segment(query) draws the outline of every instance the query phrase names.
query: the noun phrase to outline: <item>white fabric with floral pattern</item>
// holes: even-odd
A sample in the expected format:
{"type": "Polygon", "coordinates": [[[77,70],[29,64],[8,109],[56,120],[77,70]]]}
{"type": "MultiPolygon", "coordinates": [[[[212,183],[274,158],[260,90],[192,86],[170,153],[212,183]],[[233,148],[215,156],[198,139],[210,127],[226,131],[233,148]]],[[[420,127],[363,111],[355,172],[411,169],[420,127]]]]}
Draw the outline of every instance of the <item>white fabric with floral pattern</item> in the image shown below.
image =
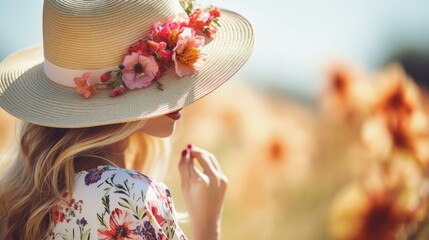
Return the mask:
{"type": "Polygon", "coordinates": [[[187,239],[180,228],[175,215],[175,210],[169,190],[162,182],[155,180],[135,171],[123,169],[111,166],[101,166],[87,171],[80,172],[76,176],[76,185],[72,195],[65,193],[60,203],[53,209],[51,223],[52,227],[49,232],[49,239],[78,239],[82,240],[99,239],[103,240],[118,239],[179,240],[187,239]]]}

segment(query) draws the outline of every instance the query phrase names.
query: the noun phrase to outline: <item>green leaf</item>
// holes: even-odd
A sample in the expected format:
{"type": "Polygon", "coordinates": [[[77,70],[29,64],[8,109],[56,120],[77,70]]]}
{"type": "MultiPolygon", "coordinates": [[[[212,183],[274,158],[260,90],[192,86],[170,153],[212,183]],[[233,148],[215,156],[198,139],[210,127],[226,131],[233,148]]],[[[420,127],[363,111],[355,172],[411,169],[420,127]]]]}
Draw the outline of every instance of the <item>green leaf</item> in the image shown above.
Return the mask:
{"type": "Polygon", "coordinates": [[[120,199],[125,202],[129,205],[129,200],[125,198],[123,198],[121,197],[120,199]]]}
{"type": "Polygon", "coordinates": [[[146,213],[145,208],[142,208],[138,209],[138,218],[139,220],[143,219],[144,214],[146,213]]]}
{"type": "Polygon", "coordinates": [[[130,192],[130,188],[128,184],[128,180],[129,179],[125,180],[124,184],[127,190],[127,192],[130,192]]]}
{"type": "Polygon", "coordinates": [[[157,89],[163,91],[164,91],[164,89],[163,84],[158,81],[159,80],[153,80],[155,81],[157,85],[157,89]]]}
{"type": "Polygon", "coordinates": [[[122,207],[129,209],[129,206],[128,206],[121,202],[118,202],[118,206],[119,205],[122,207]]]}
{"type": "Polygon", "coordinates": [[[104,221],[104,217],[105,213],[104,213],[101,215],[100,216],[97,212],[97,218],[100,224],[107,228],[108,228],[105,222],[104,221]]]}
{"type": "Polygon", "coordinates": [[[104,195],[102,199],[102,204],[104,205],[105,209],[106,212],[110,214],[110,195],[104,195]]]}
{"type": "Polygon", "coordinates": [[[128,193],[123,190],[118,190],[113,193],[116,193],[122,194],[128,196],[129,196],[128,193]]]}
{"type": "Polygon", "coordinates": [[[87,229],[81,237],[81,240],[89,240],[90,229],[89,229],[88,230],[87,229]]]}
{"type": "Polygon", "coordinates": [[[214,18],[213,20],[212,18],[212,21],[216,26],[221,27],[221,25],[219,23],[219,19],[218,18],[214,18]]]}
{"type": "Polygon", "coordinates": [[[115,184],[115,187],[122,190],[126,191],[125,187],[119,184],[115,184]]]}

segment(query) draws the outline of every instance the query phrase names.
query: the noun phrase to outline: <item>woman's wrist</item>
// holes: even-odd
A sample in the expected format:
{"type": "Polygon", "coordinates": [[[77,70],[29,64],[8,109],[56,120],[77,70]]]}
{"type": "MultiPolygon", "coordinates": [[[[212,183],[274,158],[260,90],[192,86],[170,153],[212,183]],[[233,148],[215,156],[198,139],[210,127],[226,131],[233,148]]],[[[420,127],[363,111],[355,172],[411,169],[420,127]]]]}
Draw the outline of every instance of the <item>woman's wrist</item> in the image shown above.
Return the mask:
{"type": "Polygon", "coordinates": [[[198,226],[202,224],[194,224],[191,226],[195,226],[191,229],[192,231],[192,240],[219,240],[221,236],[221,230],[220,223],[218,220],[218,223],[214,224],[208,224],[204,226],[198,226]]]}
{"type": "Polygon", "coordinates": [[[220,238],[220,231],[207,231],[195,230],[193,231],[192,232],[192,240],[219,240],[220,238]]]}

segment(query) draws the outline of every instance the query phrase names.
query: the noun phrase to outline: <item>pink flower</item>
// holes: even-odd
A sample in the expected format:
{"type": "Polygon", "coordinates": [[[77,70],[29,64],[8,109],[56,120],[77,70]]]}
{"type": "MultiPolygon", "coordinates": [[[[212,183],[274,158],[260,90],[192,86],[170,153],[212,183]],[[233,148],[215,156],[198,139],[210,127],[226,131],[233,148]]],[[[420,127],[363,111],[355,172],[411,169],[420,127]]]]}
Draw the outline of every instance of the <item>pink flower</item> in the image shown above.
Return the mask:
{"type": "Polygon", "coordinates": [[[187,26],[189,22],[189,16],[185,13],[180,13],[175,16],[171,22],[176,23],[182,26],[187,26]]]}
{"type": "Polygon", "coordinates": [[[205,33],[209,38],[213,39],[215,37],[217,30],[218,30],[216,26],[210,25],[206,28],[205,29],[205,33]]]}
{"type": "Polygon", "coordinates": [[[125,92],[125,89],[123,85],[121,85],[119,86],[114,88],[114,89],[110,94],[109,96],[111,97],[115,97],[121,95],[125,92]]]}
{"type": "Polygon", "coordinates": [[[152,55],[147,57],[142,55],[140,51],[136,52],[138,53],[133,52],[125,57],[123,63],[124,69],[122,69],[122,78],[126,86],[130,89],[140,88],[147,87],[150,85],[157,74],[159,70],[158,64],[152,55]]]}
{"type": "Polygon", "coordinates": [[[184,28],[182,33],[179,35],[176,48],[173,50],[173,54],[172,58],[175,64],[175,68],[177,75],[181,77],[189,75],[194,74],[205,60],[205,54],[201,53],[201,49],[204,44],[205,38],[202,36],[196,36],[194,30],[190,28],[184,28]]]}
{"type": "Polygon", "coordinates": [[[88,83],[88,78],[89,78],[91,74],[89,72],[85,72],[82,77],[75,77],[74,80],[76,86],[75,89],[77,93],[81,94],[87,99],[91,97],[92,95],[96,93],[96,88],[88,83]]]}
{"type": "Polygon", "coordinates": [[[111,213],[109,223],[109,228],[104,227],[104,226],[98,229],[98,239],[103,240],[115,240],[119,239],[123,240],[128,239],[142,239],[137,235],[135,234],[134,230],[138,224],[129,213],[117,208],[111,213]]]}

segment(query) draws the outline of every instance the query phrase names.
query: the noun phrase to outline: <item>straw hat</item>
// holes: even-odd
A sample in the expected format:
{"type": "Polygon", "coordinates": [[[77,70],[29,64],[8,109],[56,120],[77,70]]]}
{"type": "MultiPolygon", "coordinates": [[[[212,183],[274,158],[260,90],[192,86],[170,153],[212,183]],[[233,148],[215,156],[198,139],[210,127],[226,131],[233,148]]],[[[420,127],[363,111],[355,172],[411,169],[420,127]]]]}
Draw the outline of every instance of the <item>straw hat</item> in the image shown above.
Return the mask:
{"type": "Polygon", "coordinates": [[[156,22],[163,21],[184,12],[178,0],[107,0],[103,1],[93,0],[45,0],[44,5],[43,25],[44,45],[18,51],[5,59],[0,65],[0,107],[16,117],[35,124],[54,127],[78,128],[131,121],[159,116],[179,109],[199,99],[219,87],[237,72],[248,59],[252,50],[254,39],[252,27],[247,20],[238,14],[227,10],[221,10],[222,14],[219,18],[220,27],[215,38],[207,43],[201,50],[207,54],[207,60],[195,74],[179,78],[175,72],[174,66],[167,70],[159,80],[164,85],[164,90],[160,91],[155,83],[146,88],[131,90],[118,97],[110,98],[107,90],[100,90],[92,98],[86,99],[75,92],[73,78],[89,71],[98,75],[121,64],[130,45],[147,36],[156,22]]]}

